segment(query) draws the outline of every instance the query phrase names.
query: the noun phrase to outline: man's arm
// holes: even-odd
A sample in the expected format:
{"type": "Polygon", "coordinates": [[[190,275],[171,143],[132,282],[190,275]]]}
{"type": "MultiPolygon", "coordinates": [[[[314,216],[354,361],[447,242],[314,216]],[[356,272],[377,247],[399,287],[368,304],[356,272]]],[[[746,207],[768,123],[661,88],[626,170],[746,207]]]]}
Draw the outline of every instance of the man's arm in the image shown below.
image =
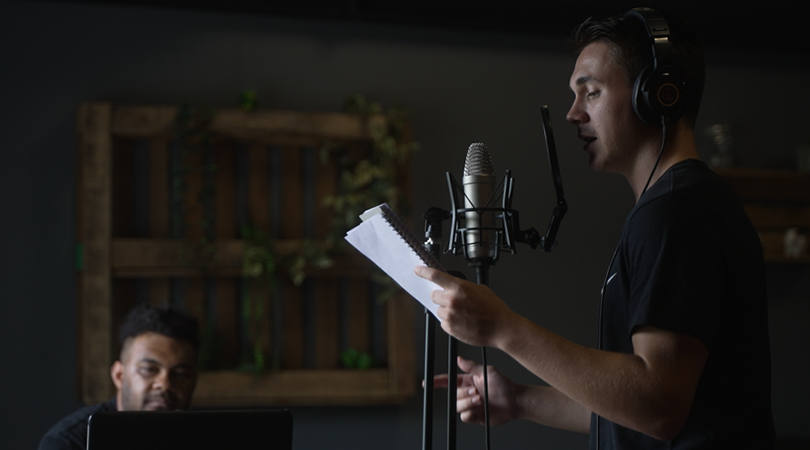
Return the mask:
{"type": "MultiPolygon", "coordinates": [[[[489,397],[489,416],[491,425],[496,426],[513,420],[522,419],[533,421],[548,426],[584,433],[588,432],[591,412],[553,388],[546,386],[532,386],[516,384],[493,367],[488,365],[489,397]]],[[[457,383],[457,410],[463,422],[479,424],[485,424],[483,408],[483,366],[458,356],[458,365],[461,370],[468,373],[459,374],[457,383]]],[[[447,374],[435,376],[434,387],[447,388],[447,374]]]]}
{"type": "Polygon", "coordinates": [[[526,386],[525,392],[519,398],[520,410],[520,417],[529,420],[551,427],[587,434],[589,432],[591,411],[563,394],[555,388],[546,386],[526,386]]]}
{"type": "Polygon", "coordinates": [[[38,450],[68,450],[85,449],[86,444],[75,442],[75,438],[51,431],[50,431],[44,435],[39,444],[38,450]]]}
{"type": "Polygon", "coordinates": [[[445,291],[433,291],[432,300],[439,305],[438,313],[445,331],[467,344],[499,348],[565,396],[611,421],[662,440],[668,440],[679,432],[686,420],[709,351],[697,338],[650,327],[643,327],[635,331],[632,337],[634,354],[626,354],[589,349],[564,339],[512,311],[488,287],[460,280],[436,270],[420,267],[416,273],[437,283],[445,291]]]}

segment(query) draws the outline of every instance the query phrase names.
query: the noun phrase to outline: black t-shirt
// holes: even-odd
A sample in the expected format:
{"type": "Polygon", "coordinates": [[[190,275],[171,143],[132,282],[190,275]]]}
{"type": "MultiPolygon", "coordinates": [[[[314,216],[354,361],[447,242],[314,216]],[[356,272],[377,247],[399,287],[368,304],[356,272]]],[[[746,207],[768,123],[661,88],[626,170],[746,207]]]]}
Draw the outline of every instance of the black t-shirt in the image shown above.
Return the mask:
{"type": "Polygon", "coordinates": [[[43,436],[39,446],[39,450],[85,450],[87,445],[87,434],[88,420],[91,415],[97,412],[104,411],[117,411],[116,399],[114,398],[109,401],[85,407],[76,411],[58,422],[43,436]]]}
{"type": "MultiPolygon", "coordinates": [[[[771,411],[770,351],[764,265],[760,241],[739,200],[705,164],[694,159],[673,165],[642,197],[627,218],[617,252],[609,272],[602,307],[600,346],[604,350],[633,353],[632,334],[639,327],[645,325],[696,337],[707,347],[709,354],[697,388],[692,408],[684,428],[673,440],[664,442],[599,418],[600,449],[735,449],[744,448],[773,449],[774,433],[771,411]]],[[[596,449],[596,418],[592,415],[590,449],[596,449]]]]}

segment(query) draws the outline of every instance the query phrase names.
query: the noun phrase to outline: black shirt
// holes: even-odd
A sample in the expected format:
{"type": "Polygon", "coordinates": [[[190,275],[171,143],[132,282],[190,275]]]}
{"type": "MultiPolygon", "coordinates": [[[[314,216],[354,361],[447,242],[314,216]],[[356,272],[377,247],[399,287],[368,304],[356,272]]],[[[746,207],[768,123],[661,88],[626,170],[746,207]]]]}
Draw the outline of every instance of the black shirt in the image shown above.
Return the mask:
{"type": "Polygon", "coordinates": [[[104,411],[117,411],[116,399],[114,398],[109,401],[85,407],[76,411],[58,422],[43,436],[39,446],[39,450],[85,450],[87,443],[87,434],[88,420],[91,415],[97,412],[104,411]]]}
{"type": "MultiPolygon", "coordinates": [[[[709,352],[685,426],[673,440],[664,442],[599,418],[599,450],[632,448],[657,449],[733,449],[744,448],[773,449],[774,433],[770,403],[770,352],[764,264],[758,235],[737,198],[705,164],[696,160],[687,160],[673,166],[643,195],[626,220],[618,250],[609,272],[602,308],[600,346],[604,350],[633,353],[632,334],[639,327],[644,325],[697,337],[709,352]]],[[[593,415],[591,425],[591,449],[596,448],[596,419],[593,415]]]]}

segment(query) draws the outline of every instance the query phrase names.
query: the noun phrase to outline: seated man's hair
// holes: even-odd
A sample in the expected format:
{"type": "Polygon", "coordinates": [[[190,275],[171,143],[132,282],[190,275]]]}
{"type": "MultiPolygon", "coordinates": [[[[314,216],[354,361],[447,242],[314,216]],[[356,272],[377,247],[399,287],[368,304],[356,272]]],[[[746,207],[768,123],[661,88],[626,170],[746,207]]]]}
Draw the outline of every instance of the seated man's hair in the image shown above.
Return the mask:
{"type": "Polygon", "coordinates": [[[162,308],[146,304],[142,304],[132,309],[121,326],[119,334],[119,342],[123,347],[127,340],[149,332],[157,333],[174,339],[189,342],[197,352],[200,344],[198,319],[178,309],[171,307],[162,308]]]}

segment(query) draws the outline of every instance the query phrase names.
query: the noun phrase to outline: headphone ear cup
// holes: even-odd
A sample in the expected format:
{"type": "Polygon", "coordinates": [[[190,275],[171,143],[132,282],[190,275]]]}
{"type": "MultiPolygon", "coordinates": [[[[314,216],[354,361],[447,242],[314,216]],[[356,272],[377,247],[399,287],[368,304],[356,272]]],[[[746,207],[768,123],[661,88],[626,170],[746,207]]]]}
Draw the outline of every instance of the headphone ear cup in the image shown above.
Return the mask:
{"type": "Polygon", "coordinates": [[[634,84],[632,96],[632,102],[634,110],[638,118],[647,125],[656,126],[660,126],[662,118],[661,114],[657,113],[650,103],[648,85],[649,87],[649,76],[652,71],[652,66],[648,66],[642,71],[636,79],[634,84]]]}
{"type": "Polygon", "coordinates": [[[634,83],[633,94],[633,108],[640,120],[651,126],[660,126],[664,118],[671,124],[679,120],[683,116],[686,92],[684,83],[677,75],[670,73],[654,73],[653,66],[649,66],[643,70],[634,83]]]}

